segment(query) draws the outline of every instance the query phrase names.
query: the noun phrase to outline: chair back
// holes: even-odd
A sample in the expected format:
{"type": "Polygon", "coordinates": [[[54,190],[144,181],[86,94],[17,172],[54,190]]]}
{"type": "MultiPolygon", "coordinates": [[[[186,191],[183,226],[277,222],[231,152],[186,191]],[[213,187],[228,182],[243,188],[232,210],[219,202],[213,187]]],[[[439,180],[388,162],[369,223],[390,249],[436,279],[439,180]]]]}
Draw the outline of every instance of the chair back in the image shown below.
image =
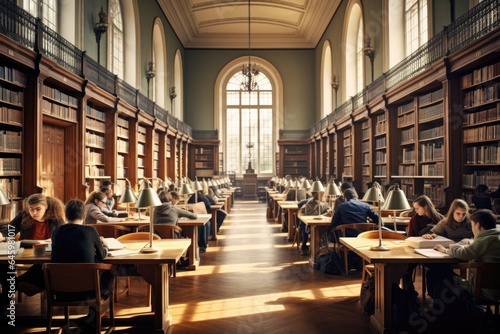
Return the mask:
{"type": "Polygon", "coordinates": [[[87,226],[91,226],[95,228],[100,236],[104,237],[105,238],[118,238],[120,235],[120,231],[129,232],[131,232],[129,228],[124,226],[112,224],[104,224],[100,223],[102,224],[86,224],[87,226]]]}
{"type": "MultiPolygon", "coordinates": [[[[173,239],[176,231],[180,232],[183,229],[180,227],[175,225],[159,224],[155,224],[154,227],[154,233],[159,235],[161,238],[166,239],[173,239]]],[[[137,228],[137,232],[149,232],[150,228],[150,224],[144,224],[146,225],[142,225],[137,228]]]]}
{"type": "Polygon", "coordinates": [[[332,231],[333,236],[336,243],[338,244],[339,242],[338,238],[341,237],[346,237],[347,235],[347,231],[348,229],[361,231],[368,231],[376,229],[378,225],[371,223],[351,223],[349,224],[342,224],[335,227],[332,231]]]}
{"type": "Polygon", "coordinates": [[[190,205],[192,212],[196,214],[207,214],[207,212],[206,207],[204,202],[197,202],[199,203],[194,203],[190,205]]]}
{"type": "Polygon", "coordinates": [[[112,264],[94,263],[45,263],[43,266],[47,295],[47,299],[52,302],[56,302],[55,296],[55,292],[81,292],[94,291],[96,299],[100,301],[100,270],[112,270],[112,264]]]}
{"type": "MultiPolygon", "coordinates": [[[[405,240],[405,235],[392,231],[382,230],[382,238],[387,239],[405,240]]],[[[366,231],[359,234],[358,235],[357,237],[360,238],[379,239],[379,231],[377,230],[369,230],[371,231],[366,231]]]]}
{"type": "MultiPolygon", "coordinates": [[[[129,233],[118,237],[117,240],[121,241],[126,240],[149,240],[149,232],[132,232],[134,233],[129,233]]],[[[162,238],[156,234],[153,234],[153,240],[159,240],[162,238]]]]}
{"type": "Polygon", "coordinates": [[[461,270],[465,270],[469,271],[469,275],[471,270],[475,270],[475,288],[474,295],[476,299],[481,303],[481,289],[493,289],[500,290],[500,263],[480,262],[469,262],[465,263],[458,263],[453,267],[461,270]]]}

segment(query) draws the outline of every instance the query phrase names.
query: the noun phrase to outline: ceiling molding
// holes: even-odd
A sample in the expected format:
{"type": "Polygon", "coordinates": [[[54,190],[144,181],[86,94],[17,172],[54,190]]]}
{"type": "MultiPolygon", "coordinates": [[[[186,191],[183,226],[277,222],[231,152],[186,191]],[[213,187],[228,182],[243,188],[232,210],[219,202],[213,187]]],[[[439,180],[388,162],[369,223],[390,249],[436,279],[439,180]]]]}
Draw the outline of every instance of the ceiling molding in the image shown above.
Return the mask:
{"type": "MultiPolygon", "coordinates": [[[[341,0],[326,1],[310,0],[251,0],[251,49],[314,49],[323,35],[339,5],[341,0]]],[[[248,49],[248,1],[242,0],[157,0],[158,3],[182,44],[186,48],[217,49],[248,49]]]]}

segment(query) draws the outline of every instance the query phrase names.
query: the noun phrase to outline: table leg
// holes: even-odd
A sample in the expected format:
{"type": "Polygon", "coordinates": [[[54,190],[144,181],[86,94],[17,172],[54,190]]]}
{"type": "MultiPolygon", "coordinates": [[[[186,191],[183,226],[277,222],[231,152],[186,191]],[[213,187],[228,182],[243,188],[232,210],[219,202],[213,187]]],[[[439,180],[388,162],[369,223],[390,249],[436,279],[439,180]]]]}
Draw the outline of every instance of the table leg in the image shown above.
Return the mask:
{"type": "Polygon", "coordinates": [[[212,209],[211,227],[211,240],[213,241],[217,240],[217,209],[213,210],[212,209]]]}
{"type": "Polygon", "coordinates": [[[168,265],[167,263],[159,265],[139,265],[139,271],[146,281],[150,284],[152,288],[154,316],[154,333],[160,333],[164,334],[169,333],[169,329],[171,321],[171,316],[169,313],[169,280],[168,265]]]}
{"type": "Polygon", "coordinates": [[[191,239],[191,243],[188,249],[189,255],[189,265],[187,269],[192,270],[196,270],[197,266],[198,266],[200,257],[199,258],[198,243],[198,227],[196,226],[184,226],[182,227],[183,233],[191,239]]]}

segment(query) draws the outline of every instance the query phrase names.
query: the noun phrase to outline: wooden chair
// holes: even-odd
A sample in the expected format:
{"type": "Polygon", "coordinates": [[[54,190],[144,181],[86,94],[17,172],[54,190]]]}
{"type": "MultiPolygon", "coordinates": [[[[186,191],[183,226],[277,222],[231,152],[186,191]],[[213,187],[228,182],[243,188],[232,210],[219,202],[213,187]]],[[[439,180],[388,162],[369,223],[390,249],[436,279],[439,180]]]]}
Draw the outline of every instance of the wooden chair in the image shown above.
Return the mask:
{"type": "Polygon", "coordinates": [[[339,255],[343,255],[344,259],[345,275],[348,276],[349,272],[348,253],[349,255],[350,250],[342,244],[340,242],[338,238],[347,236],[347,230],[350,229],[361,231],[365,231],[374,230],[378,225],[371,223],[352,223],[350,224],[343,224],[339,225],[332,230],[333,237],[335,241],[334,247],[339,255]]]}
{"type": "MultiPolygon", "coordinates": [[[[140,240],[149,241],[149,232],[133,232],[131,233],[125,234],[118,237],[117,240],[121,241],[128,240],[140,240]]],[[[121,277],[125,277],[127,280],[125,289],[119,294],[124,294],[124,293],[128,295],[130,292],[130,276],[138,276],[142,277],[142,275],[137,272],[131,273],[129,275],[115,276],[115,301],[118,301],[118,279],[121,277]]],[[[148,293],[147,291],[149,304],[150,306],[151,302],[151,287],[148,283],[148,293]]],[[[153,234],[153,240],[159,240],[162,238],[156,234],[153,234]]]]}
{"type": "MultiPolygon", "coordinates": [[[[154,227],[154,233],[159,235],[162,239],[174,239],[175,237],[175,233],[176,231],[181,232],[182,228],[179,226],[175,225],[159,224],[155,224],[154,227]]],[[[144,224],[146,225],[141,225],[137,227],[137,232],[149,232],[150,226],[149,224],[144,224]]],[[[171,263],[170,268],[170,272],[172,273],[172,277],[176,277],[176,265],[171,263]]]]}
{"type": "Polygon", "coordinates": [[[475,271],[475,285],[473,294],[475,298],[476,303],[486,306],[488,308],[494,307],[494,315],[500,315],[500,300],[492,301],[481,296],[481,289],[491,289],[500,290],[500,263],[478,262],[469,262],[465,263],[459,263],[453,266],[455,268],[465,272],[466,279],[470,279],[472,271],[475,271]]]}
{"type": "Polygon", "coordinates": [[[96,317],[95,321],[96,333],[101,333],[101,318],[109,309],[110,320],[111,324],[105,333],[111,333],[114,329],[114,312],[113,289],[111,289],[105,293],[101,293],[100,276],[100,270],[112,270],[112,264],[94,263],[47,263],[43,265],[45,279],[47,298],[47,333],[50,333],[52,325],[53,307],[60,306],[64,307],[65,329],[69,329],[69,306],[92,306],[96,311],[96,317]],[[68,293],[68,296],[61,297],[61,293],[68,293]],[[89,297],[85,292],[91,292],[89,297]],[[74,297],[69,295],[75,293],[74,297]]]}
{"type": "MultiPolygon", "coordinates": [[[[399,233],[392,231],[382,230],[382,239],[389,239],[404,240],[405,236],[399,233]]],[[[363,260],[362,283],[366,280],[366,275],[372,276],[374,272],[374,265],[367,263],[363,260]]],[[[357,237],[359,238],[378,239],[379,237],[379,230],[371,230],[360,233],[357,237]]]]}
{"type": "Polygon", "coordinates": [[[129,228],[124,226],[112,224],[106,224],[108,223],[104,224],[87,224],[85,225],[95,227],[100,236],[101,236],[105,238],[118,238],[120,235],[120,231],[127,233],[131,232],[129,228]]]}

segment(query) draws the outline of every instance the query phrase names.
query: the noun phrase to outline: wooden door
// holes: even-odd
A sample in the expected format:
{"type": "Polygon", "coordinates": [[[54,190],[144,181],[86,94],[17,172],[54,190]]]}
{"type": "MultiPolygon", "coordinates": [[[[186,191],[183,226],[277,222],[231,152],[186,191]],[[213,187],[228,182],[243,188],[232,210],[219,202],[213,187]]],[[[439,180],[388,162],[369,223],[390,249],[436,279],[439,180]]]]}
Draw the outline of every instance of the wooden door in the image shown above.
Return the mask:
{"type": "Polygon", "coordinates": [[[65,132],[64,128],[58,127],[44,123],[43,126],[42,161],[42,169],[41,173],[42,181],[43,193],[48,196],[56,197],[64,201],[65,197],[65,132]]]}

